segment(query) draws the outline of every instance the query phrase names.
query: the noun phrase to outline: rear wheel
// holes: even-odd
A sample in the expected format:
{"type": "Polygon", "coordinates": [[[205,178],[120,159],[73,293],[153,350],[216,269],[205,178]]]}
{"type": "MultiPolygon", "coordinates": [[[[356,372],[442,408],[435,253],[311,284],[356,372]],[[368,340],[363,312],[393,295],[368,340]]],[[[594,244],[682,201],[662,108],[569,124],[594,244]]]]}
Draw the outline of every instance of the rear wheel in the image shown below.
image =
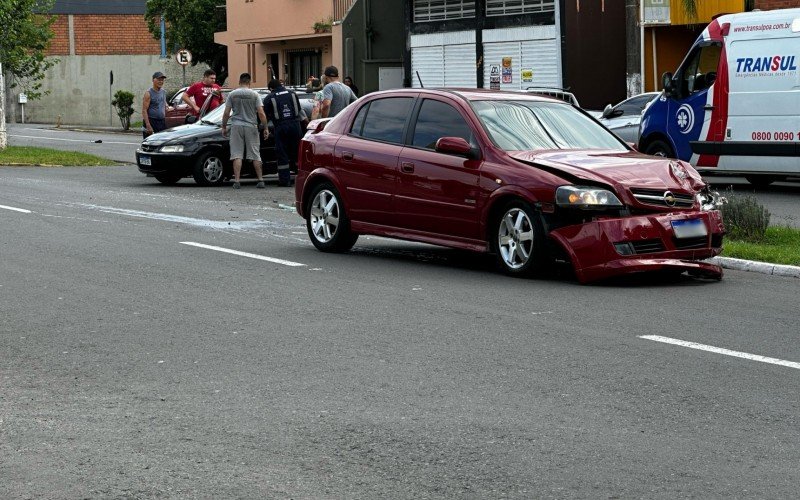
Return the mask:
{"type": "Polygon", "coordinates": [[[675,158],[675,154],[670,145],[662,140],[655,140],[648,145],[645,151],[646,154],[650,155],[663,157],[668,158],[675,158]]]}
{"type": "Polygon", "coordinates": [[[492,244],[498,263],[502,270],[508,274],[518,276],[527,276],[542,273],[548,261],[544,234],[538,214],[530,204],[521,200],[516,200],[506,205],[497,215],[494,225],[495,229],[492,244]]]}
{"type": "Polygon", "coordinates": [[[744,177],[749,183],[755,187],[759,188],[763,188],[768,186],[777,180],[775,176],[767,175],[748,175],[744,177]]]}
{"type": "Polygon", "coordinates": [[[223,182],[224,164],[224,160],[219,151],[211,151],[203,154],[199,157],[193,169],[193,176],[197,184],[204,186],[212,186],[219,185],[223,182]]]}
{"type": "Polygon", "coordinates": [[[162,174],[153,176],[161,183],[167,185],[173,185],[177,183],[182,177],[177,175],[171,174],[162,174]]]}
{"type": "Polygon", "coordinates": [[[326,252],[345,252],[352,248],[359,237],[350,230],[350,222],[341,201],[341,196],[334,186],[328,183],[324,183],[314,188],[310,196],[311,202],[307,208],[306,215],[307,231],[312,242],[317,249],[326,252]]]}

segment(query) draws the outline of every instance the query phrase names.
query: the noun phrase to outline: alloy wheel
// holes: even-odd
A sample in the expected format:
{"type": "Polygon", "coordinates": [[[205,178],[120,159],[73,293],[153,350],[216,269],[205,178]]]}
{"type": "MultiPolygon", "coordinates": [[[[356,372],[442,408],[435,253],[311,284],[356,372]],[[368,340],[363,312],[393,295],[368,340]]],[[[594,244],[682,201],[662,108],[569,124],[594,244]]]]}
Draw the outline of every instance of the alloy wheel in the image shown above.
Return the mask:
{"type": "Polygon", "coordinates": [[[312,232],[315,238],[322,243],[326,243],[332,240],[335,235],[339,225],[340,215],[340,210],[339,203],[335,195],[327,189],[323,189],[316,195],[311,204],[310,219],[312,232]]]}
{"type": "Polygon", "coordinates": [[[203,162],[203,177],[210,183],[215,183],[219,181],[223,174],[223,163],[218,157],[210,156],[203,162]]]}
{"type": "Polygon", "coordinates": [[[504,215],[499,225],[498,234],[498,249],[505,265],[510,269],[519,269],[526,265],[532,254],[534,245],[534,229],[528,214],[520,208],[511,208],[504,215]]]}

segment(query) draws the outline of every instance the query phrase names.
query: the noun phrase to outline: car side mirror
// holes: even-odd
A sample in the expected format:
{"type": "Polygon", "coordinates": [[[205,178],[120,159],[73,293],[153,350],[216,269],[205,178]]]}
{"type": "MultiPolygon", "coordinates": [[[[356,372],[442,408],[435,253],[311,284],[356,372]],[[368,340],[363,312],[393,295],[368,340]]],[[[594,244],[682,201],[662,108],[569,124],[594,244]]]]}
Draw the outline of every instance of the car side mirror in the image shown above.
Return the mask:
{"type": "Polygon", "coordinates": [[[192,124],[197,122],[197,117],[193,115],[189,114],[185,117],[185,123],[188,124],[192,124]]]}
{"type": "Polygon", "coordinates": [[[464,156],[473,159],[477,157],[476,153],[467,141],[460,137],[443,137],[438,139],[435,146],[435,150],[440,153],[464,156]]]}
{"type": "Polygon", "coordinates": [[[604,109],[602,113],[602,117],[605,118],[609,118],[613,112],[613,108],[611,104],[607,104],[604,109]]]}
{"type": "Polygon", "coordinates": [[[667,95],[673,95],[675,90],[674,82],[672,73],[666,71],[662,76],[662,86],[664,90],[667,95]]]}

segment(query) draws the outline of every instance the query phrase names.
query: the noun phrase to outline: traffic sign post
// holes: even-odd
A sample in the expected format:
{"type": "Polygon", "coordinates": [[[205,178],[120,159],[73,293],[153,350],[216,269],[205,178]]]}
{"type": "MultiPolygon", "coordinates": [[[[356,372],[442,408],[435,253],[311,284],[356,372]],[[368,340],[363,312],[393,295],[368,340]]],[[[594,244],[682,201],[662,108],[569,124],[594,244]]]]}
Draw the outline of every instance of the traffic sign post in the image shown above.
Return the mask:
{"type": "Polygon", "coordinates": [[[175,56],[177,62],[182,66],[183,70],[183,86],[186,86],[186,66],[191,63],[192,59],[192,55],[190,51],[186,49],[180,49],[175,56]]]}

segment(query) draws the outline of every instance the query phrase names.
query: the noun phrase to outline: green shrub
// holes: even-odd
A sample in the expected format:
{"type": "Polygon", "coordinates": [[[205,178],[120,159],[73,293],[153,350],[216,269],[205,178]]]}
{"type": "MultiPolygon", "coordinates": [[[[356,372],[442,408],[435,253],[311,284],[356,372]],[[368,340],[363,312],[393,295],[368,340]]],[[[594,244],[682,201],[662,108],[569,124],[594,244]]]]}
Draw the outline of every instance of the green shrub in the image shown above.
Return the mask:
{"type": "Polygon", "coordinates": [[[120,120],[124,131],[130,129],[130,117],[134,112],[133,108],[134,94],[125,90],[119,90],[114,94],[114,98],[111,103],[117,110],[117,114],[120,120]]]}
{"type": "Polygon", "coordinates": [[[769,211],[752,196],[738,196],[729,190],[726,196],[728,202],[722,206],[722,215],[728,234],[728,238],[752,242],[759,242],[764,240],[771,215],[769,211]]]}

